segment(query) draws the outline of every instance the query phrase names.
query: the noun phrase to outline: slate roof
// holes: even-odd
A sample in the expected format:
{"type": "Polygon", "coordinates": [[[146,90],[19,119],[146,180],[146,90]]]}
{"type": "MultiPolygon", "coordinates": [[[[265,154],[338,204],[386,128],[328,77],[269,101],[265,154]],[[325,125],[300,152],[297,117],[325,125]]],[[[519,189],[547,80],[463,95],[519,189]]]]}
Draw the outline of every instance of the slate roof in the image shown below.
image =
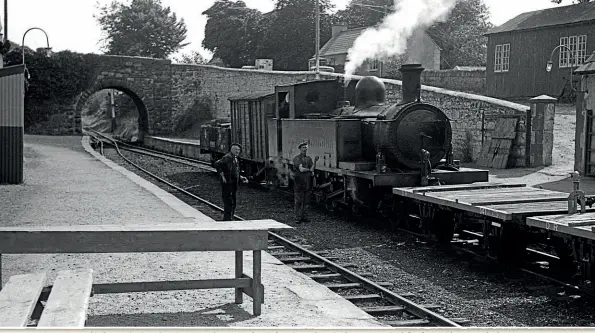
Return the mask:
{"type": "Polygon", "coordinates": [[[364,27],[366,28],[361,28],[342,31],[334,37],[331,38],[320,50],[320,56],[324,56],[347,53],[349,49],[354,43],[358,36],[368,28],[364,27]]]}
{"type": "MultiPolygon", "coordinates": [[[[362,27],[364,28],[349,29],[341,32],[334,37],[331,38],[320,50],[320,56],[322,57],[339,54],[346,54],[360,34],[370,27],[362,27]]],[[[432,36],[428,35],[433,42],[440,48],[432,36]]]]}
{"type": "Polygon", "coordinates": [[[497,27],[490,29],[485,35],[521,30],[526,30],[552,26],[571,24],[595,20],[595,2],[584,3],[557,7],[534,11],[520,14],[512,19],[497,27]]]}

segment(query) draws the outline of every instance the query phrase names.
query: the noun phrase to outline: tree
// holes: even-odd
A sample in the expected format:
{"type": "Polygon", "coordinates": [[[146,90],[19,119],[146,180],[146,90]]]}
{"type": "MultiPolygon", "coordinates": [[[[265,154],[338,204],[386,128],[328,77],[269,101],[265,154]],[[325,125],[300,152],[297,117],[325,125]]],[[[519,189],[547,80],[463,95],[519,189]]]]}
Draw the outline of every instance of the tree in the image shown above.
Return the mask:
{"type": "Polygon", "coordinates": [[[337,11],[334,18],[334,22],[346,24],[351,28],[349,29],[373,26],[381,22],[387,14],[393,10],[394,0],[352,0],[344,10],[337,11]]]}
{"type": "Polygon", "coordinates": [[[174,61],[181,64],[204,64],[207,62],[204,58],[198,51],[194,50],[189,53],[190,54],[186,53],[182,54],[178,57],[174,58],[174,61]]]}
{"type": "Polygon", "coordinates": [[[182,44],[186,37],[187,30],[183,19],[178,20],[175,13],[171,12],[170,7],[163,7],[160,0],[133,0],[127,5],[115,0],[110,4],[100,8],[100,15],[94,15],[101,27],[102,31],[105,35],[104,39],[106,54],[149,57],[165,59],[169,55],[175,52],[189,43],[182,44]]]}
{"type": "Polygon", "coordinates": [[[258,10],[247,8],[244,1],[218,0],[208,9],[201,14],[208,16],[207,23],[205,29],[205,37],[202,43],[203,47],[213,52],[213,58],[218,57],[227,65],[233,67],[240,67],[247,64],[253,64],[261,47],[261,38],[266,28],[263,24],[263,14],[258,10]]]}
{"type": "MultiPolygon", "coordinates": [[[[590,2],[592,0],[573,0],[573,4],[584,3],[590,2]]],[[[563,1],[561,0],[550,0],[554,3],[559,4],[563,1]]]]}
{"type": "Polygon", "coordinates": [[[441,53],[442,65],[443,68],[451,68],[458,65],[475,66],[485,65],[487,50],[487,38],[483,35],[493,26],[489,19],[489,11],[483,0],[458,0],[455,6],[444,22],[438,22],[428,29],[427,31],[442,49],[441,53]]]}
{"type": "MultiPolygon", "coordinates": [[[[316,30],[315,25],[315,6],[316,0],[277,0],[274,15],[269,16],[265,38],[262,42],[263,46],[259,53],[262,57],[273,58],[275,69],[284,70],[308,70],[308,61],[315,53],[316,30]]],[[[329,13],[332,6],[329,0],[319,0],[320,26],[320,48],[331,36],[331,21],[332,17],[329,13]]]]}

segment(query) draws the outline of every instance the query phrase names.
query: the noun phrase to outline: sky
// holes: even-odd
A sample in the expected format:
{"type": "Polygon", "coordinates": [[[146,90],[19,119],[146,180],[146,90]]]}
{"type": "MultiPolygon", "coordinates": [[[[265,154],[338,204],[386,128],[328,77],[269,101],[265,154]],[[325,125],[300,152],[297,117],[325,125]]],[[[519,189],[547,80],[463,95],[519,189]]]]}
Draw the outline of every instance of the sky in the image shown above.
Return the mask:
{"type": "MultiPolygon", "coordinates": [[[[101,31],[93,15],[98,13],[97,4],[104,5],[113,0],[8,0],[8,38],[20,44],[24,34],[29,28],[38,27],[42,29],[47,33],[50,45],[54,52],[69,50],[82,53],[101,53],[101,31]]],[[[176,15],[184,19],[188,31],[186,42],[191,43],[178,53],[187,53],[196,50],[208,59],[212,58],[211,53],[201,48],[207,18],[201,14],[213,4],[216,0],[162,0],[163,6],[169,6],[176,15]]],[[[571,4],[573,0],[563,0],[560,5],[553,4],[550,0],[484,0],[490,11],[492,24],[499,25],[524,12],[571,4]]],[[[34,30],[27,33],[24,44],[31,48],[46,47],[46,38],[42,31],[34,30]]],[[[257,9],[263,12],[272,11],[274,4],[274,0],[244,0],[248,7],[257,9]]],[[[344,9],[351,0],[331,0],[335,6],[335,10],[344,9]]],[[[0,21],[4,27],[4,5],[0,9],[0,21]]]]}

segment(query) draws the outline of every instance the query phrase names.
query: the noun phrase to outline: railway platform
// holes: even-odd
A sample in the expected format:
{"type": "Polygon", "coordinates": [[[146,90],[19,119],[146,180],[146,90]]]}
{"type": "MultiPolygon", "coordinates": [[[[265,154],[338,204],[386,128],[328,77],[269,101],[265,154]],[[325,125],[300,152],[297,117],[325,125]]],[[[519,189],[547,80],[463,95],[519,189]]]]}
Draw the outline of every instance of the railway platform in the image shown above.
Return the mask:
{"type": "MultiPolygon", "coordinates": [[[[92,151],[85,139],[80,137],[25,136],[24,163],[24,183],[20,185],[0,185],[0,220],[3,227],[86,225],[112,224],[119,225],[144,223],[151,225],[173,220],[185,222],[213,221],[212,219],[125,168],[121,167],[92,151]]],[[[262,314],[256,317],[251,314],[252,300],[246,296],[243,304],[234,304],[234,289],[205,289],[197,290],[94,295],[89,303],[87,327],[210,327],[214,326],[247,327],[387,327],[368,314],[322,285],[290,268],[269,254],[262,252],[262,281],[265,291],[262,314]]],[[[175,252],[177,253],[54,254],[2,255],[2,286],[13,275],[48,271],[48,281],[55,280],[58,271],[65,269],[92,268],[94,283],[107,283],[175,279],[194,279],[234,277],[234,254],[226,252],[175,252]]],[[[252,254],[245,254],[245,265],[251,266],[252,254]]]]}

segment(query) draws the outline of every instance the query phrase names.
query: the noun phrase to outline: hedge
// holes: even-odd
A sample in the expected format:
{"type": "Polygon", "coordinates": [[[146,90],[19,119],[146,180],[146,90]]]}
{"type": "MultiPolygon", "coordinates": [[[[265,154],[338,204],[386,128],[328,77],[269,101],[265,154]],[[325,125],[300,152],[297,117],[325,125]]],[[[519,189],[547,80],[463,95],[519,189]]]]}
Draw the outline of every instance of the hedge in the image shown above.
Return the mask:
{"type": "MultiPolygon", "coordinates": [[[[55,53],[48,57],[42,52],[35,52],[25,47],[25,64],[30,76],[25,94],[25,117],[24,122],[25,130],[33,129],[38,125],[48,120],[51,115],[64,112],[65,107],[69,107],[80,93],[91,87],[96,74],[97,64],[97,55],[76,53],[69,51],[63,51],[55,53]]],[[[4,57],[6,66],[18,65],[22,63],[22,49],[18,47],[8,52],[4,57]]]]}

